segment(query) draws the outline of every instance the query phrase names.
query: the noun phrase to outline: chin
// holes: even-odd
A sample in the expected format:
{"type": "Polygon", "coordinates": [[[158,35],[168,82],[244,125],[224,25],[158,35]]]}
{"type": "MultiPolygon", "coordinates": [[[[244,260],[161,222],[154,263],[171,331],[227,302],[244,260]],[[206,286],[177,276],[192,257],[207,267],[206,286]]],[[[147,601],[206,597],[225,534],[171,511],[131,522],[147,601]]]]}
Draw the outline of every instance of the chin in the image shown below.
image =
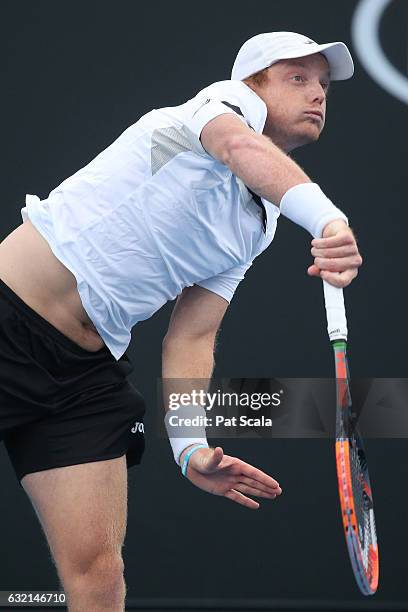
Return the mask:
{"type": "Polygon", "coordinates": [[[320,137],[321,131],[317,126],[310,125],[307,129],[305,129],[293,136],[293,140],[296,144],[291,148],[293,149],[298,148],[305,145],[313,143],[318,141],[319,137],[320,137]]]}

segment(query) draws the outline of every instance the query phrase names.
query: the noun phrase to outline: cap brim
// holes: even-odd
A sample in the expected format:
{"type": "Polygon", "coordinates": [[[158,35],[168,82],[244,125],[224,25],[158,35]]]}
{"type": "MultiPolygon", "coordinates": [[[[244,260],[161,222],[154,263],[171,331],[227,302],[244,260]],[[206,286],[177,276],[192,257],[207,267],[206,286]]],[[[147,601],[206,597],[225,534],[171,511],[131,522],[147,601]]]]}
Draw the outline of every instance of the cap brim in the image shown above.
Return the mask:
{"type": "Polygon", "coordinates": [[[322,45],[319,45],[320,51],[326,58],[330,67],[330,74],[331,80],[346,80],[352,77],[354,73],[354,64],[350,53],[346,45],[341,42],[335,42],[322,45]]]}
{"type": "Polygon", "coordinates": [[[285,59],[293,59],[299,57],[304,57],[318,53],[322,53],[326,58],[329,64],[331,80],[346,80],[352,77],[354,73],[354,64],[350,53],[346,45],[341,42],[333,42],[335,43],[319,44],[309,44],[300,54],[298,49],[281,57],[279,61],[285,59]]]}

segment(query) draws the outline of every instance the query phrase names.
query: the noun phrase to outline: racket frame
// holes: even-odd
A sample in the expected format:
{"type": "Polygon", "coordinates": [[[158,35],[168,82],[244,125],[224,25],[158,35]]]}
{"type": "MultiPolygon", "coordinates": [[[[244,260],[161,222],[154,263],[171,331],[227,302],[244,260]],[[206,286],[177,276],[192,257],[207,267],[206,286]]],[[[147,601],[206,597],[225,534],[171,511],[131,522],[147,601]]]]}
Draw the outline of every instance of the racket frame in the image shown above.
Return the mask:
{"type": "Polygon", "coordinates": [[[336,441],[335,446],[338,487],[344,532],[353,572],[358,586],[364,595],[371,595],[375,593],[378,586],[379,572],[379,560],[372,495],[367,465],[364,460],[365,467],[364,472],[366,492],[371,501],[370,518],[371,537],[374,545],[370,547],[368,554],[370,558],[368,565],[373,570],[369,576],[365,569],[364,556],[359,537],[359,529],[352,486],[350,447],[352,439],[365,458],[364,445],[355,422],[352,423],[351,408],[351,398],[349,386],[349,371],[347,359],[347,339],[348,335],[346,315],[344,303],[343,290],[323,281],[323,285],[327,320],[327,329],[334,353],[336,374],[336,441]]]}

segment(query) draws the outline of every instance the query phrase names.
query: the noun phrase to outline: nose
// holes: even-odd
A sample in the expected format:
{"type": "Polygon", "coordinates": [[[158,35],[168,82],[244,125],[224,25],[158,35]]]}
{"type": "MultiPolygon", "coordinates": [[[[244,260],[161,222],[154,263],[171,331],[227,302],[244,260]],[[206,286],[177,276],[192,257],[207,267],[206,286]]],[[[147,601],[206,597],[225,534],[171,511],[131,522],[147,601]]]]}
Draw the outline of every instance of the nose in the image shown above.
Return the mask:
{"type": "Polygon", "coordinates": [[[325,90],[323,88],[320,82],[316,82],[318,83],[314,83],[312,88],[311,89],[312,102],[322,105],[325,100],[326,96],[325,90]]]}

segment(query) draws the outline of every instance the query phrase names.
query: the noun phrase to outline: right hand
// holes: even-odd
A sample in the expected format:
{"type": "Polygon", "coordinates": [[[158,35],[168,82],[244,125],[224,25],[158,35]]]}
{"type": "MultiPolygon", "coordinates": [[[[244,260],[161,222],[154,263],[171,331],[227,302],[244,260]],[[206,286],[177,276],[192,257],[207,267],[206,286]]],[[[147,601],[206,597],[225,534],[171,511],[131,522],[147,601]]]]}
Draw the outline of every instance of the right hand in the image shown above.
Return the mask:
{"type": "Polygon", "coordinates": [[[311,253],[314,258],[314,264],[308,267],[308,274],[311,276],[317,276],[326,281],[334,286],[343,288],[349,285],[358,273],[358,269],[362,264],[362,258],[359,252],[356,240],[352,231],[343,220],[336,220],[327,224],[323,232],[323,237],[313,239],[311,253]]]}

